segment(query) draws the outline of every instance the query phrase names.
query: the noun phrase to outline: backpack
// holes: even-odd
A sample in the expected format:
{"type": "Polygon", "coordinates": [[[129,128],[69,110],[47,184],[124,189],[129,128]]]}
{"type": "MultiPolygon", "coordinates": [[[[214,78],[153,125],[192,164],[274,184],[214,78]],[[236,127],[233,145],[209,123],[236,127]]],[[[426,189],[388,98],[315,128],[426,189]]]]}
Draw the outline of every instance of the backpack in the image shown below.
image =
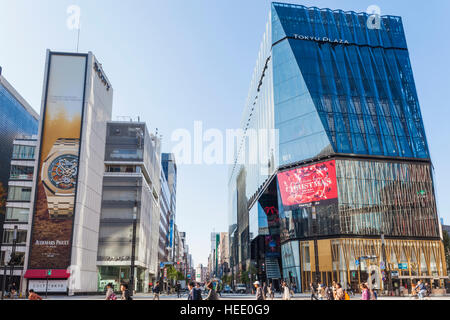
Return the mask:
{"type": "Polygon", "coordinates": [[[346,292],[348,291],[344,291],[345,296],[344,300],[350,300],[350,297],[348,293],[346,292]]]}

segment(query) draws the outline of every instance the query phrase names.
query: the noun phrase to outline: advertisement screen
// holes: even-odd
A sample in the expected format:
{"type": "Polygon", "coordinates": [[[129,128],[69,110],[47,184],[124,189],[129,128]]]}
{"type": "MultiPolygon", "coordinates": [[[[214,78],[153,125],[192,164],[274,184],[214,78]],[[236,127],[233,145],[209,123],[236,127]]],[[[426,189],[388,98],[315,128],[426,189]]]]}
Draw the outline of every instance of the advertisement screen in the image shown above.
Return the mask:
{"type": "Polygon", "coordinates": [[[29,264],[29,269],[65,269],[70,267],[72,234],[76,192],[78,181],[80,143],[87,59],[86,55],[66,55],[50,54],[47,85],[45,95],[45,104],[42,117],[42,131],[40,144],[39,167],[37,173],[36,192],[29,264]]]}
{"type": "Polygon", "coordinates": [[[289,210],[312,204],[317,205],[337,200],[338,194],[336,175],[335,160],[324,162],[305,167],[299,168],[284,172],[278,173],[278,180],[283,206],[289,210]]]}

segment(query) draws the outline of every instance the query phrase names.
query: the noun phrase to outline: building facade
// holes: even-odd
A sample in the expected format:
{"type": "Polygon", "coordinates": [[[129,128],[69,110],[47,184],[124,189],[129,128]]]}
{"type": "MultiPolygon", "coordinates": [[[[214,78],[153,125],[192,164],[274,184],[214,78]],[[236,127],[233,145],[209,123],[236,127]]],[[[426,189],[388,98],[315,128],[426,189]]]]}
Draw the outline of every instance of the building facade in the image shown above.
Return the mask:
{"type": "Polygon", "coordinates": [[[98,269],[98,290],[103,292],[105,285],[111,282],[118,288],[122,282],[131,283],[137,292],[148,292],[148,284],[157,278],[159,267],[160,207],[160,194],[161,158],[159,138],[149,133],[145,124],[140,122],[109,122],[107,125],[103,185],[101,218],[100,222],[99,245],[97,261],[98,269]],[[134,265],[134,277],[131,273],[134,265]]]}
{"type": "Polygon", "coordinates": [[[278,3],[273,3],[243,115],[241,148],[236,151],[236,161],[231,170],[229,185],[231,266],[234,273],[255,267],[258,279],[271,280],[279,278],[304,291],[308,289],[310,282],[330,283],[337,280],[347,287],[358,288],[359,283],[368,281],[379,289],[387,289],[386,278],[403,285],[422,278],[441,286],[447,275],[436,206],[432,166],[401,18],[394,16],[381,16],[379,25],[372,24],[373,19],[367,14],[278,3]],[[251,156],[256,149],[260,157],[255,161],[251,156]],[[249,140],[254,132],[260,139],[249,140]]]}
{"type": "MultiPolygon", "coordinates": [[[[39,116],[28,103],[2,75],[2,69],[0,66],[0,132],[2,133],[0,139],[0,185],[3,190],[3,194],[0,194],[0,198],[7,198],[8,184],[11,169],[10,165],[13,153],[13,143],[15,139],[22,135],[30,136],[37,135],[38,131],[39,116]]],[[[5,208],[0,206],[0,246],[3,239],[3,223],[5,219],[5,208]]]]}
{"type": "MultiPolygon", "coordinates": [[[[31,230],[31,226],[29,222],[32,214],[32,205],[31,200],[34,188],[33,179],[35,168],[35,151],[37,143],[37,136],[19,136],[13,142],[13,150],[12,154],[10,179],[8,183],[8,192],[6,206],[6,217],[3,227],[3,235],[0,253],[0,265],[3,271],[5,264],[9,266],[5,281],[5,287],[14,282],[21,293],[23,286],[23,277],[25,270],[25,257],[28,253],[27,238],[31,230]],[[14,241],[14,234],[16,231],[16,241],[14,241]],[[11,269],[11,258],[13,262],[11,269]]],[[[2,271],[0,279],[0,284],[3,284],[3,277],[5,276],[2,271]]]]}
{"type": "Polygon", "coordinates": [[[32,227],[27,239],[29,246],[29,254],[24,257],[27,270],[24,276],[27,282],[23,289],[33,289],[38,292],[45,291],[48,278],[48,287],[50,292],[68,293],[70,295],[97,291],[97,255],[102,198],[101,194],[103,178],[106,124],[111,118],[113,89],[100,63],[91,52],[87,54],[52,52],[48,50],[46,60],[40,123],[36,155],[36,168],[33,179],[35,188],[31,200],[33,210],[29,222],[32,227]]]}

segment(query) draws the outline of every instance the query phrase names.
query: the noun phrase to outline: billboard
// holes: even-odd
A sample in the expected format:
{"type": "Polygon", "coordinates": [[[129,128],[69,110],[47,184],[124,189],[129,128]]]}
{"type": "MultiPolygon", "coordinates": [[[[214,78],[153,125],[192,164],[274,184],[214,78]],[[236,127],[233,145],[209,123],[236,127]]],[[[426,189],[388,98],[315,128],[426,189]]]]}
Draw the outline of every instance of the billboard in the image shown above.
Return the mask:
{"type": "Polygon", "coordinates": [[[333,201],[337,201],[338,197],[338,191],[337,186],[335,161],[333,160],[304,167],[298,168],[278,174],[278,181],[283,205],[287,210],[294,209],[304,206],[317,205],[328,203],[333,201]]]}
{"type": "Polygon", "coordinates": [[[76,192],[78,183],[79,158],[87,66],[87,55],[77,55],[50,53],[48,61],[47,79],[42,117],[39,163],[37,173],[35,203],[33,214],[33,223],[30,250],[29,269],[67,269],[71,263],[71,251],[76,192]]]}

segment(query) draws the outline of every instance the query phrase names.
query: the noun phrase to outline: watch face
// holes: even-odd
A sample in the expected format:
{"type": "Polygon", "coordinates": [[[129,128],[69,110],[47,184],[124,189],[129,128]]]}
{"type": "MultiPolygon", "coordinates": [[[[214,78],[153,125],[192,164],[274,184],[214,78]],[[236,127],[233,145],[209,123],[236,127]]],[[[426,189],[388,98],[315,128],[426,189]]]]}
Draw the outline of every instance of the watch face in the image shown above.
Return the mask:
{"type": "Polygon", "coordinates": [[[74,155],[62,155],[53,160],[48,170],[48,175],[50,180],[53,185],[59,189],[65,190],[69,190],[75,188],[78,168],[78,157],[74,155]]]}

